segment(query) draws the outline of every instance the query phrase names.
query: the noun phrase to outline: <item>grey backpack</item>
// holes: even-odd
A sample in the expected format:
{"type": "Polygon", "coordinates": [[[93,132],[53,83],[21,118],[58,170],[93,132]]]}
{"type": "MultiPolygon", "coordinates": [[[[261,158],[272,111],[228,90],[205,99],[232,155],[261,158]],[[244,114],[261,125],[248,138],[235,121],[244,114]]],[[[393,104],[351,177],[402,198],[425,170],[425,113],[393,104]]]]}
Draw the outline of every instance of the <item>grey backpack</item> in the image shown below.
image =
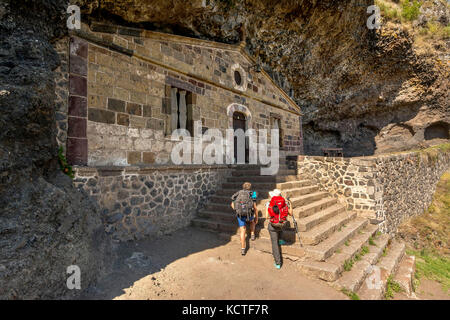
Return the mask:
{"type": "Polygon", "coordinates": [[[252,215],[253,211],[253,201],[251,197],[251,192],[246,190],[240,190],[232,199],[234,200],[234,206],[236,213],[236,215],[240,217],[244,216],[248,217],[252,215]]]}

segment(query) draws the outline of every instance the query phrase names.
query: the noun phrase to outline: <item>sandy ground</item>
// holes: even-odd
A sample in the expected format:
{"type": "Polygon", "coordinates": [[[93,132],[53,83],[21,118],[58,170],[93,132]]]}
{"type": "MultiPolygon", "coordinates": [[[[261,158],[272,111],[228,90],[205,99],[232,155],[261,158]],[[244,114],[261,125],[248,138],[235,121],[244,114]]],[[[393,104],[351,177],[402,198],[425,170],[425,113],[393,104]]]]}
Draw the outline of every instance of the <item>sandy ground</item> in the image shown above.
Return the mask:
{"type": "Polygon", "coordinates": [[[304,277],[292,261],[285,259],[283,267],[279,270],[275,269],[272,255],[254,250],[249,250],[245,256],[241,256],[239,244],[222,239],[210,232],[190,228],[186,228],[173,235],[156,240],[139,242],[135,244],[123,245],[120,249],[120,258],[114,264],[115,271],[96,286],[88,291],[83,298],[88,299],[214,299],[222,300],[237,299],[283,299],[298,300],[321,299],[349,299],[345,295],[321,281],[304,277]]]}

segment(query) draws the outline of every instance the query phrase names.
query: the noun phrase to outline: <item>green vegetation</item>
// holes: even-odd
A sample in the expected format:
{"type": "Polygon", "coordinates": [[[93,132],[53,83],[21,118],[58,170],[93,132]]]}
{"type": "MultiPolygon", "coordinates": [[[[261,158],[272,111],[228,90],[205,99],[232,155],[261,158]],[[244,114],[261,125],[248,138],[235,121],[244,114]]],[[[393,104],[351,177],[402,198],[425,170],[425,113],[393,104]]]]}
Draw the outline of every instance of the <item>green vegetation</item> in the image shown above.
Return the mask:
{"type": "Polygon", "coordinates": [[[433,38],[439,38],[446,39],[450,38],[450,25],[445,26],[445,27],[440,24],[441,23],[433,22],[428,22],[427,25],[419,30],[419,34],[423,36],[427,36],[433,38]]]}
{"type": "MultiPolygon", "coordinates": [[[[417,287],[423,277],[441,283],[444,291],[448,293],[450,289],[450,172],[445,172],[441,178],[436,188],[432,203],[425,213],[412,219],[399,227],[399,233],[409,244],[413,249],[407,250],[407,254],[416,256],[416,269],[415,278],[413,282],[414,287],[417,287]]],[[[439,146],[439,148],[448,148],[449,144],[439,146]]]]}
{"type": "Polygon", "coordinates": [[[363,246],[361,249],[361,255],[363,256],[368,253],[369,253],[369,248],[367,246],[363,246]]]}
{"type": "MultiPolygon", "coordinates": [[[[385,0],[375,0],[375,4],[379,7],[384,22],[389,21],[400,24],[407,29],[414,39],[414,44],[419,51],[425,52],[434,51],[433,46],[437,42],[448,39],[450,38],[450,24],[444,25],[436,20],[428,21],[425,26],[419,26],[412,23],[420,17],[422,7],[424,10],[432,8],[436,5],[430,0],[403,0],[399,1],[385,0]]],[[[447,6],[450,6],[447,1],[441,0],[441,3],[447,6]]],[[[440,46],[445,45],[442,42],[440,46]]],[[[398,35],[394,34],[395,38],[398,35]]]]}
{"type": "Polygon", "coordinates": [[[411,0],[404,0],[402,3],[402,11],[401,16],[405,19],[409,21],[415,20],[419,16],[420,12],[421,3],[417,0],[409,1],[411,0]]]}
{"type": "Polygon", "coordinates": [[[434,280],[442,284],[444,291],[448,292],[450,289],[450,260],[448,257],[440,255],[435,251],[423,249],[419,251],[413,250],[407,250],[408,255],[416,255],[416,273],[415,275],[416,279],[420,281],[421,278],[425,277],[431,280],[434,280]]]}
{"type": "Polygon", "coordinates": [[[354,262],[353,259],[350,259],[345,261],[343,266],[345,271],[350,271],[353,266],[354,262]]]}
{"type": "Polygon", "coordinates": [[[341,291],[343,293],[349,297],[350,297],[351,300],[360,300],[359,296],[354,292],[344,288],[342,288],[341,291]]]}
{"type": "Polygon", "coordinates": [[[433,201],[425,213],[410,220],[403,224],[399,228],[399,233],[410,242],[413,249],[418,250],[426,249],[435,252],[446,257],[450,257],[450,172],[445,172],[436,187],[436,191],[433,197],[433,201]]]}
{"type": "Polygon", "coordinates": [[[369,245],[374,246],[376,246],[376,242],[375,244],[374,240],[372,236],[369,238],[369,245]]]}
{"type": "Polygon", "coordinates": [[[392,275],[388,277],[387,282],[386,290],[385,295],[385,299],[388,300],[393,298],[394,296],[394,292],[400,292],[404,291],[402,287],[395,281],[392,279],[392,275]]]}
{"type": "Polygon", "coordinates": [[[384,257],[388,254],[387,253],[388,250],[386,246],[383,250],[382,256],[384,257]]]}
{"type": "Polygon", "coordinates": [[[389,20],[395,20],[399,19],[401,15],[398,9],[392,4],[388,2],[381,0],[376,0],[375,3],[380,9],[380,11],[385,18],[389,20]]]}
{"type": "Polygon", "coordinates": [[[59,147],[58,152],[58,158],[61,171],[73,179],[74,177],[74,173],[72,167],[68,164],[63,152],[63,148],[61,147],[59,147]]]}

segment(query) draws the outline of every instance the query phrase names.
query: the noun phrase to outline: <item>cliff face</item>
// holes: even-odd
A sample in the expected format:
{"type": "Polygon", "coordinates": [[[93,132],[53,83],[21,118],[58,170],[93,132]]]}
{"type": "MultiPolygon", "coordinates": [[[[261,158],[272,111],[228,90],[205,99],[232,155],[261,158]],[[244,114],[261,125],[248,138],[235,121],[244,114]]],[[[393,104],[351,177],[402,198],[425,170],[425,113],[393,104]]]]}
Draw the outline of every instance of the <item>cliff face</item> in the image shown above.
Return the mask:
{"type": "Polygon", "coordinates": [[[88,197],[78,192],[72,185],[72,180],[61,172],[58,164],[55,122],[55,87],[53,71],[59,64],[59,59],[50,42],[65,33],[65,1],[60,0],[24,1],[0,1],[0,107],[0,203],[0,299],[38,299],[67,298],[79,294],[77,290],[69,291],[66,285],[68,265],[78,265],[81,270],[81,281],[83,289],[95,281],[105,269],[104,258],[110,249],[101,221],[99,211],[88,197]]]}
{"type": "MultiPolygon", "coordinates": [[[[450,116],[448,84],[449,66],[433,54],[417,53],[408,30],[387,24],[377,31],[366,29],[367,7],[374,1],[364,0],[288,0],[274,1],[242,0],[191,0],[79,0],[85,19],[100,20],[207,39],[232,43],[245,40],[249,51],[260,58],[263,66],[284,89],[294,97],[303,110],[305,150],[308,154],[319,154],[322,147],[343,147],[347,156],[412,148],[430,139],[441,138],[448,139],[450,116]]],[[[77,292],[66,289],[66,267],[77,264],[81,269],[82,287],[86,287],[102,274],[107,267],[103,259],[112,253],[102,225],[99,211],[87,196],[75,190],[70,179],[58,169],[55,120],[55,88],[54,71],[60,63],[52,42],[66,33],[66,0],[0,0],[0,169],[0,298],[57,298],[74,296],[77,292]]],[[[443,46],[444,58],[448,60],[448,41],[443,46]]]]}
{"type": "MultiPolygon", "coordinates": [[[[426,129],[431,131],[431,137],[448,138],[449,109],[448,104],[448,65],[439,63],[433,55],[418,55],[413,46],[413,39],[405,28],[383,22],[381,30],[369,30],[366,25],[368,17],[367,7],[374,4],[374,0],[326,0],[322,1],[304,0],[263,1],[249,0],[196,1],[128,0],[80,0],[87,18],[143,27],[155,30],[232,43],[245,39],[249,51],[260,58],[263,66],[284,89],[294,97],[303,110],[305,148],[306,154],[320,154],[322,147],[343,147],[347,156],[364,155],[383,152],[409,149],[425,143],[426,129]]],[[[444,7],[444,16],[449,14],[444,7]]],[[[443,50],[448,52],[448,45],[443,50]]]]}

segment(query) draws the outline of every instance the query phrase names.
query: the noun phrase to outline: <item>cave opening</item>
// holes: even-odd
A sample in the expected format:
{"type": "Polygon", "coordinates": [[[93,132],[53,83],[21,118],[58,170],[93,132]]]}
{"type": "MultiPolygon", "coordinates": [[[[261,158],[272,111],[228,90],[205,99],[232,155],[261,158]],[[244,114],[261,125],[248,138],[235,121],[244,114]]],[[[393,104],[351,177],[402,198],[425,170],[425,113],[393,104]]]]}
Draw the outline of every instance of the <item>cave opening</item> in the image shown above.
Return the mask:
{"type": "Polygon", "coordinates": [[[444,122],[437,122],[432,124],[426,128],[424,134],[425,140],[440,139],[450,139],[449,126],[449,124],[444,122]]]}

